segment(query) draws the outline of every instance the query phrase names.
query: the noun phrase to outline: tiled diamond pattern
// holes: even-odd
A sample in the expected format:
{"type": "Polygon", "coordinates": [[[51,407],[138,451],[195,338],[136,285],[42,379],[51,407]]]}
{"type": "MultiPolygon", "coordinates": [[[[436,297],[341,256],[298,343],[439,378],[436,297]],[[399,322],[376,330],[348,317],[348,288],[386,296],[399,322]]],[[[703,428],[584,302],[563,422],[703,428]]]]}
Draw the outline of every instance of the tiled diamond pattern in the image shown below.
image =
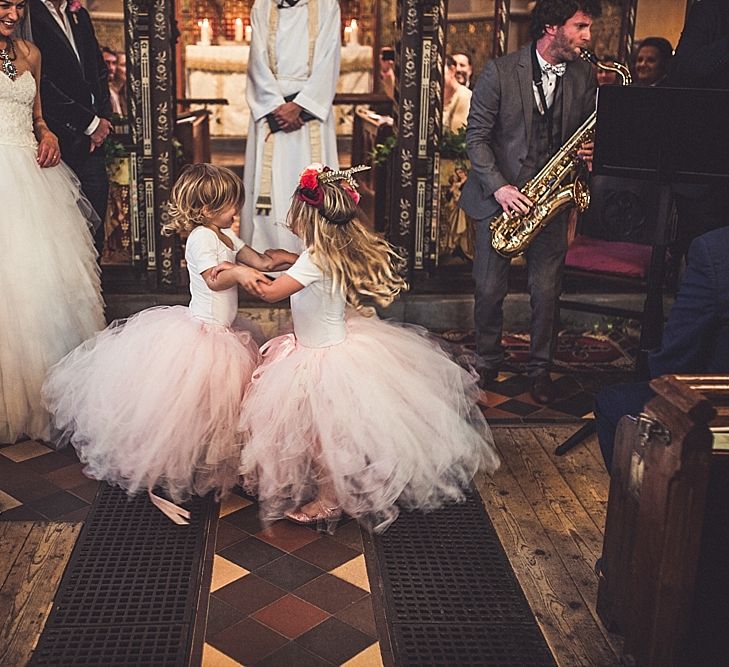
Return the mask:
{"type": "Polygon", "coordinates": [[[241,495],[236,495],[224,502],[221,508],[208,611],[203,667],[235,665],[306,665],[326,666],[347,664],[358,665],[382,665],[359,526],[355,521],[342,521],[333,536],[320,533],[311,528],[282,520],[265,529],[259,522],[257,505],[241,495]]]}

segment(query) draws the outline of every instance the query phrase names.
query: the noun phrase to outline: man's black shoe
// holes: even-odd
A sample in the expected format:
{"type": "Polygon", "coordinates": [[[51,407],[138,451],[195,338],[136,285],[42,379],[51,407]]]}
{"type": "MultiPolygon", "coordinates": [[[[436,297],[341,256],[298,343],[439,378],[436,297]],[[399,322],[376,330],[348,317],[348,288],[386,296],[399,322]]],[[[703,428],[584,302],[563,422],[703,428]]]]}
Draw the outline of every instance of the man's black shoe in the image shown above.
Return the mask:
{"type": "Polygon", "coordinates": [[[548,371],[544,371],[530,378],[529,387],[529,393],[536,402],[543,404],[551,403],[555,398],[555,388],[548,371]]]}
{"type": "Polygon", "coordinates": [[[489,385],[496,381],[499,374],[499,369],[487,368],[489,369],[481,369],[479,372],[479,379],[478,384],[481,389],[486,389],[488,385],[489,385]]]}

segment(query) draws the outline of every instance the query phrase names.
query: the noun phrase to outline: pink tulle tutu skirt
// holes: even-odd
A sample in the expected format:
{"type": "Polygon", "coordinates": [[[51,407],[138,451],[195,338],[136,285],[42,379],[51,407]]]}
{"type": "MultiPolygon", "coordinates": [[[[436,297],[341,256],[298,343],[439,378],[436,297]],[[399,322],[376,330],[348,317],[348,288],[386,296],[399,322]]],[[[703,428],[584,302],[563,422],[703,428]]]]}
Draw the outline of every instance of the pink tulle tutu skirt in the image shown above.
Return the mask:
{"type": "Polygon", "coordinates": [[[347,338],[343,343],[325,348],[309,348],[299,345],[292,334],[274,339],[264,349],[264,362],[256,372],[243,404],[241,431],[244,442],[242,469],[246,489],[258,496],[264,521],[272,521],[315,497],[321,483],[332,484],[343,511],[378,532],[386,529],[398,514],[398,506],[431,511],[447,502],[463,500],[463,491],[479,468],[492,472],[499,464],[490,430],[476,404],[478,392],[475,378],[452,361],[424,330],[352,314],[347,320],[347,338]]]}
{"type": "Polygon", "coordinates": [[[51,370],[43,387],[43,396],[62,443],[70,440],[84,464],[86,475],[118,485],[131,494],[158,487],[177,503],[192,494],[203,495],[213,490],[222,495],[237,483],[241,449],[236,434],[244,392],[260,357],[249,332],[203,322],[191,315],[185,306],[150,308],[125,320],[117,321],[63,358],[51,370]]]}

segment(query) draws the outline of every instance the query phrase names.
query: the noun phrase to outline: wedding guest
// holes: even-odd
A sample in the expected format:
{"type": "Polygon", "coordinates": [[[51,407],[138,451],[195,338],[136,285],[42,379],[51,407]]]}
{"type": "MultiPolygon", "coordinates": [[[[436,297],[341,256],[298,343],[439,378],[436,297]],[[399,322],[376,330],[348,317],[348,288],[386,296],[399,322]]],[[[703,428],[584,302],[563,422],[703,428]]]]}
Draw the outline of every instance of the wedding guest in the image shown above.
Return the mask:
{"type": "Polygon", "coordinates": [[[652,86],[661,85],[667,76],[673,52],[673,48],[669,41],[661,37],[648,37],[641,41],[635,60],[636,84],[640,86],[652,86]]]}
{"type": "Polygon", "coordinates": [[[466,126],[471,101],[472,93],[467,87],[459,82],[456,75],[456,62],[452,56],[447,56],[444,74],[443,128],[455,133],[461,128],[466,126]]]}
{"type": "Polygon", "coordinates": [[[455,62],[455,75],[457,80],[463,85],[472,90],[475,84],[473,74],[473,67],[470,55],[464,52],[457,52],[452,54],[452,57],[455,62]]]}
{"type": "Polygon", "coordinates": [[[112,113],[122,116],[122,111],[118,92],[115,88],[114,83],[116,75],[118,63],[118,58],[116,53],[107,46],[101,48],[103,57],[107,68],[110,99],[112,113]]]}

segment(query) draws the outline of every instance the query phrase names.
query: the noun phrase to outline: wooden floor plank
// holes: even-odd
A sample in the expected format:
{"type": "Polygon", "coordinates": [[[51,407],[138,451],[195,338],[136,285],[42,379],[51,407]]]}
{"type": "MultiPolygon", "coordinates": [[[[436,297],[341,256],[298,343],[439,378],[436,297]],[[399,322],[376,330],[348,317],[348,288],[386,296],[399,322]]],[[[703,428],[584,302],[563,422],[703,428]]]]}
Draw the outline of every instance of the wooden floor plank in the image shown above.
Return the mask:
{"type": "Polygon", "coordinates": [[[553,462],[579,502],[592,518],[602,534],[604,530],[609,489],[609,477],[603,463],[598,463],[591,454],[591,450],[599,449],[596,436],[592,435],[567,453],[561,456],[554,456],[554,449],[568,438],[577,429],[574,427],[558,425],[553,427],[545,428],[540,443],[546,454],[553,462]]]}
{"type": "Polygon", "coordinates": [[[588,665],[616,665],[616,657],[596,625],[593,616],[582,602],[581,594],[562,564],[548,536],[508,467],[504,464],[493,478],[481,474],[475,480],[485,506],[527,599],[559,667],[582,667],[588,665]]]}
{"type": "Polygon", "coordinates": [[[5,580],[0,598],[0,617],[3,623],[0,633],[0,664],[21,667],[26,665],[36,645],[50,611],[55,594],[81,528],[81,524],[34,523],[11,567],[5,580]]]}
{"type": "Polygon", "coordinates": [[[30,521],[26,522],[0,521],[0,594],[1,594],[9,573],[19,554],[26,540],[34,527],[34,523],[30,521]]]}
{"type": "Polygon", "coordinates": [[[600,504],[605,481],[587,452],[573,454],[569,460],[557,461],[553,454],[554,447],[570,435],[575,427],[551,425],[531,425],[527,427],[496,427],[493,432],[501,455],[503,468],[496,475],[492,484],[484,483],[484,501],[528,598],[560,665],[616,665],[620,647],[616,637],[609,635],[598,619],[595,608],[597,581],[593,566],[601,551],[604,511],[600,504]],[[572,615],[565,616],[564,607],[571,609],[572,615]],[[580,461],[585,462],[585,471],[580,468],[580,461]]]}

